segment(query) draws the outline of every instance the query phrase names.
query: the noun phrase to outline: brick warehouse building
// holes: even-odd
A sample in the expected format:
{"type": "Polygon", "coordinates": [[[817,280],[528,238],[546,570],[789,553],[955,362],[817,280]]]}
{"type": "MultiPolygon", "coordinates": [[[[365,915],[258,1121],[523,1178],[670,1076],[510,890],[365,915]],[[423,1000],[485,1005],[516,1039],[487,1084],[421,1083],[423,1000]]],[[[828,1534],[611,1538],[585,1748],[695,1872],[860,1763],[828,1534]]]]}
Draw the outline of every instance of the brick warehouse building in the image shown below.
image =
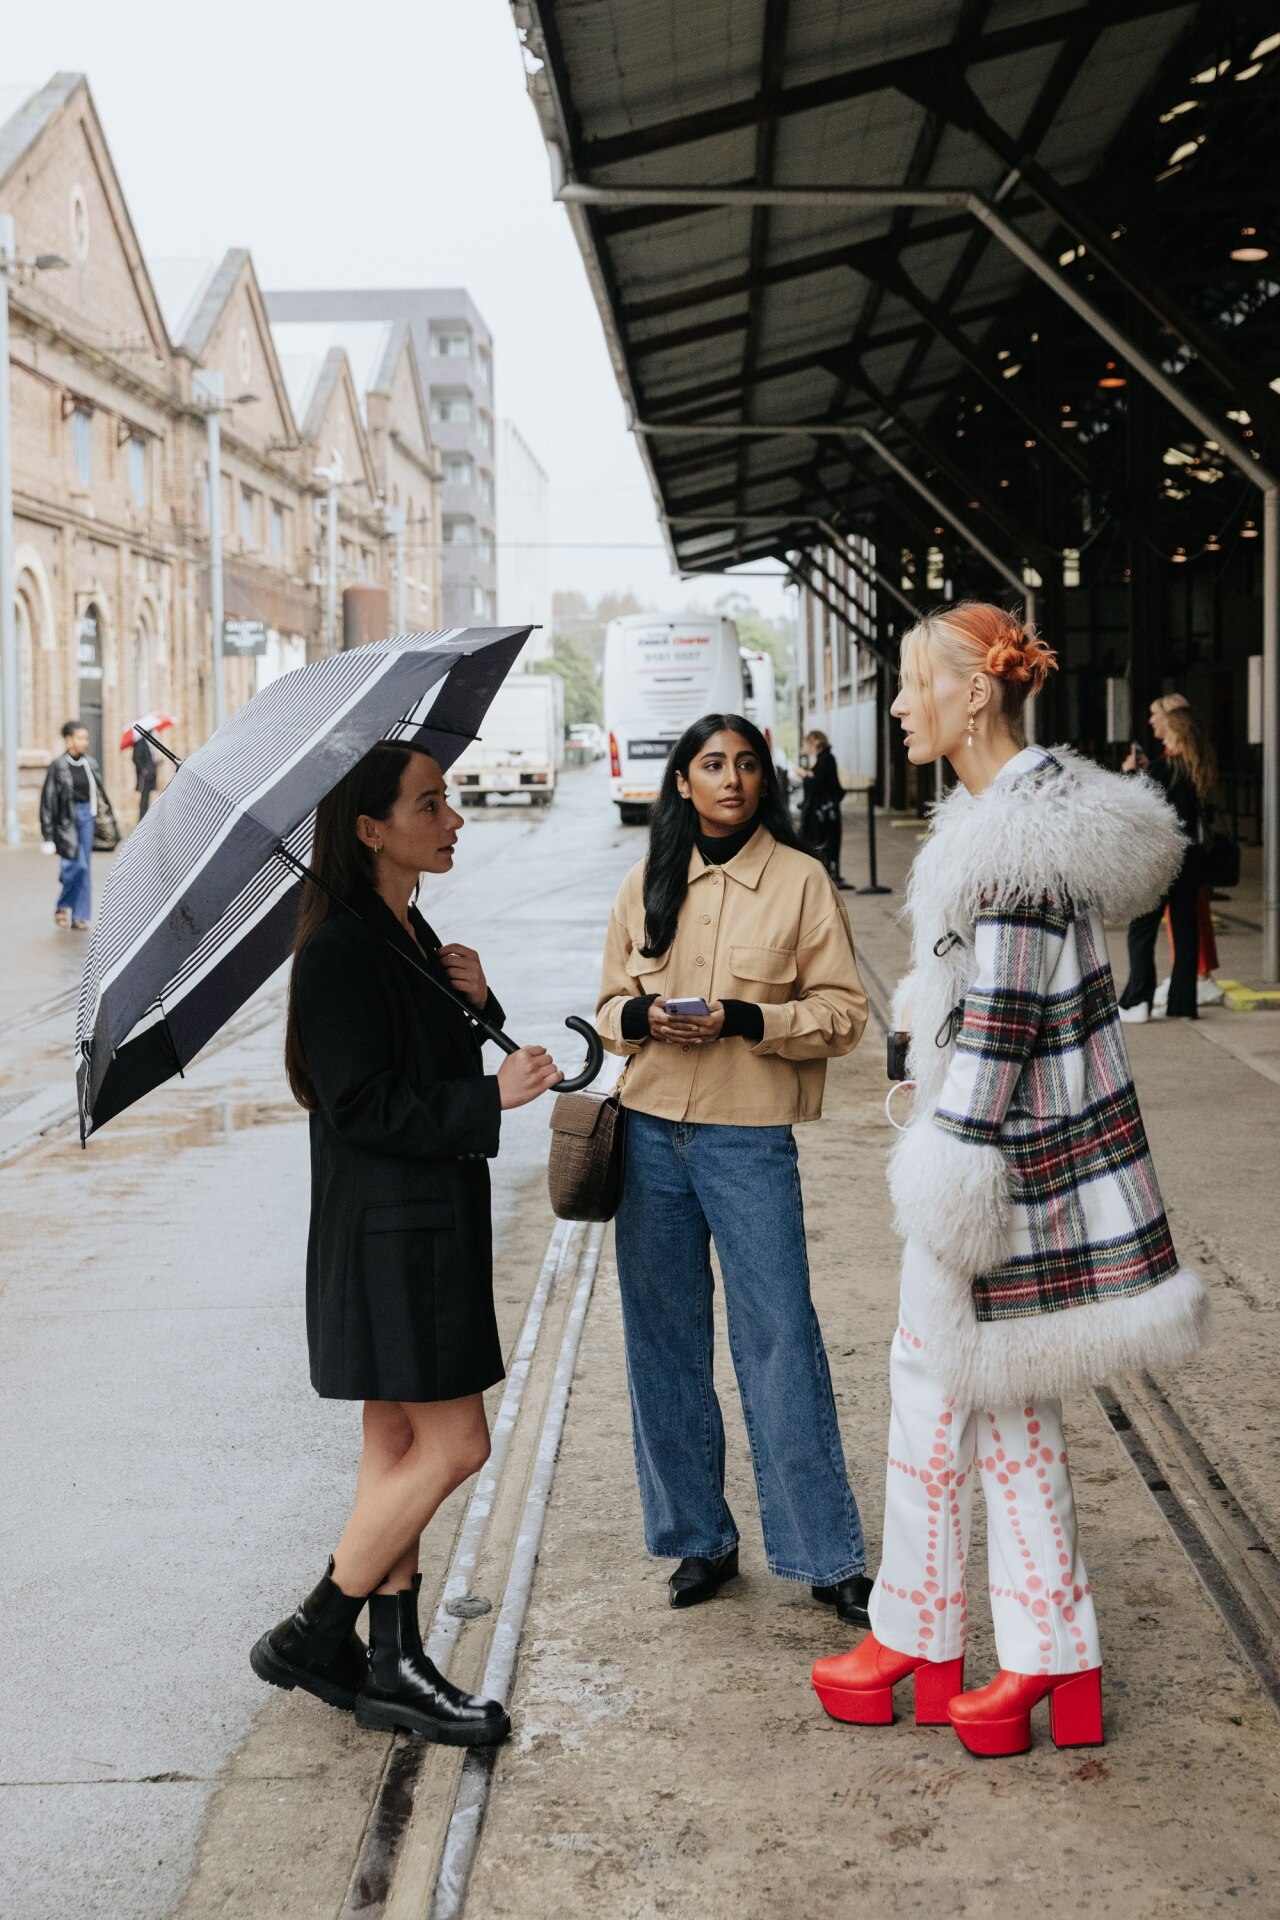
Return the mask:
{"type": "MultiPolygon", "coordinates": [[[[438,521],[440,477],[411,336],[401,328],[361,386],[342,347],[333,347],[298,419],[248,252],[233,248],[212,272],[195,263],[158,263],[154,275],[144,259],[84,75],[60,74],[0,121],[0,209],[14,216],[19,259],[55,256],[65,264],[9,273],[15,582],[20,686],[19,761],[23,838],[35,837],[39,787],[66,717],[84,717],[123,821],[131,819],[132,770],[116,743],[136,714],[153,705],[174,714],[173,749],[188,754],[213,727],[207,414],[198,375],[222,374],[221,489],[225,617],[262,619],[269,630],[265,655],[225,663],[228,712],[264,683],[329,645],[326,509],[337,449],[335,645],[347,630],[365,640],[390,630],[396,553],[391,494],[411,481],[418,514],[438,521]]],[[[414,554],[405,617],[416,627],[442,624],[438,542],[426,540],[414,554]]]]}

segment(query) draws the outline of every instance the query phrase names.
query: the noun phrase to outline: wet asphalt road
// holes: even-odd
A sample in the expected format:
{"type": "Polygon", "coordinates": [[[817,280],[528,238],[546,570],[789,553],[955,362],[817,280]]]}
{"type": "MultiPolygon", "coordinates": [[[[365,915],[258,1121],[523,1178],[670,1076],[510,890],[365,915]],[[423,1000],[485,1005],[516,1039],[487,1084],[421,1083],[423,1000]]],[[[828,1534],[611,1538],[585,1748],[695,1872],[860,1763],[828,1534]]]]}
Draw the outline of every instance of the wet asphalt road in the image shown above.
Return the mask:
{"type": "MultiPolygon", "coordinates": [[[[306,1130],[282,1079],[279,983],[261,996],[259,1025],[103,1131],[85,1152],[64,1132],[0,1168],[5,1230],[0,1262],[0,1452],[5,1468],[0,1574],[5,1616],[20,1647],[0,1728],[0,1914],[22,1920],[159,1920],[180,1899],[204,1805],[267,1697],[247,1667],[248,1644],[278,1614],[283,1566],[314,1579],[346,1512],[357,1444],[358,1409],[319,1403],[308,1385],[301,1295],[307,1210],[306,1130]]],[[[477,946],[518,1038],[550,1045],[570,1073],[578,1069],[582,1045],[561,1027],[566,1013],[591,1014],[607,909],[644,836],[618,827],[602,765],[568,775],[551,810],[468,813],[456,874],[431,884],[422,904],[441,935],[477,946]]],[[[495,1180],[498,1263],[545,1165],[547,1101],[507,1117],[495,1180]]]]}

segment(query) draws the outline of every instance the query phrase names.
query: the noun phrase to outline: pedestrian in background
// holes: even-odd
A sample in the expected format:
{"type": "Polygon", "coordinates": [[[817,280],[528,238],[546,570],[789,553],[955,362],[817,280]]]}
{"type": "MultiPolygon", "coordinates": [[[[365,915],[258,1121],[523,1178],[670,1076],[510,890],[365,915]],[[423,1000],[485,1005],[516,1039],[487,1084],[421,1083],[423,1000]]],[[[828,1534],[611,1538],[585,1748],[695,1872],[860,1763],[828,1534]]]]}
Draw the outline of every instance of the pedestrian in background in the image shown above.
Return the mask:
{"type": "Polygon", "coordinates": [[[811,767],[800,772],[804,787],[800,817],[800,839],[822,861],[835,885],[843,890],[851,890],[840,876],[842,829],[841,805],[844,791],[840,782],[837,762],[827,735],[818,729],[806,734],[805,743],[812,757],[811,767]]]}
{"type": "Polygon", "coordinates": [[[745,718],[714,714],[688,728],[668,760],[651,825],[648,857],[625,878],[610,919],[596,1019],[605,1046],[629,1058],[620,1098],[626,1113],[624,1190],[616,1219],[616,1243],[637,1469],[648,1551],[680,1562],[668,1584],[672,1607],[708,1601],[738,1570],[738,1529],[725,1497],[725,1432],[713,1380],[713,1241],[723,1275],[730,1344],[750,1443],[769,1570],[804,1584],[848,1621],[864,1621],[869,1589],[860,1516],[848,1479],[822,1334],[813,1308],[793,1122],[819,1119],[827,1061],[856,1047],[868,1017],[846,913],[821,865],[799,846],[764,736],[745,718]]]}
{"type": "MultiPolygon", "coordinates": [[[[1206,810],[1217,777],[1214,756],[1203,729],[1182,696],[1172,696],[1181,704],[1152,706],[1152,722],[1164,752],[1149,766],[1150,777],[1164,790],[1179,819],[1186,839],[1182,862],[1164,898],[1148,912],[1135,917],[1128,929],[1129,977],[1120,1000],[1121,1019],[1127,1024],[1145,1023],[1151,1019],[1157,992],[1155,954],[1158,931],[1167,910],[1174,957],[1165,1006],[1166,1018],[1197,1018],[1200,945],[1199,895],[1203,885],[1203,845],[1206,835],[1206,810]]],[[[1136,751],[1124,763],[1124,771],[1133,772],[1137,766],[1136,751]]]]}
{"type": "Polygon", "coordinates": [[[157,786],[158,766],[157,756],[149,741],[137,734],[132,747],[132,758],[135,774],[135,788],[139,798],[139,820],[146,815],[153,794],[157,786]]]}
{"type": "Polygon", "coordinates": [[[111,851],[119,842],[119,831],[98,763],[89,753],[89,732],[78,719],[65,722],[61,730],[64,748],[48,765],[39,808],[43,851],[60,855],[60,888],[54,915],[56,926],[87,932],[92,918],[91,858],[94,850],[111,851]]]}
{"type": "Polygon", "coordinates": [[[289,993],[285,1057],[291,1088],[310,1116],[312,1203],[307,1268],[307,1326],[313,1387],[323,1398],[363,1401],[363,1444],[352,1512],[324,1577],[293,1614],[257,1641],[250,1660],[260,1678],[286,1689],[300,1687],[373,1729],[403,1729],[446,1744],[476,1746],[505,1740],[510,1724],[502,1704],[468,1694],[442,1677],[423,1650],[418,1612],[420,1535],[445,1498],[482,1466],[490,1450],[483,1392],[504,1376],[493,1298],[489,1160],[498,1153],[502,1112],[529,1103],[562,1077],[543,1048],[522,1048],[486,1077],[479,1043],[448,987],[501,1026],[504,1017],[473,949],[440,943],[412,904],[422,874],[450,872],[462,818],[447,805],[441,768],[426,754],[385,742],[366,755],[317,808],[311,879],[304,886],[289,993]],[[369,1650],[353,1630],[368,1596],[369,1650]]]}
{"type": "Polygon", "coordinates": [[[1107,956],[1102,916],[1131,915],[1162,894],[1181,861],[1182,835],[1170,805],[1144,781],[1127,781],[1064,750],[1025,747],[1022,710],[1056,662],[1042,641],[1002,608],[963,602],[926,618],[903,639],[901,688],[894,704],[913,766],[947,757],[960,783],[937,810],[910,879],[913,968],[895,996],[895,1025],[911,1029],[908,1070],[915,1109],[894,1150],[889,1178],[904,1248],[898,1328],[890,1365],[892,1400],[882,1562],[870,1606],[872,1631],[853,1651],[816,1662],[813,1685],[832,1716],[865,1725],[892,1720],[892,1687],[913,1674],[918,1723],[950,1723],[971,1752],[1013,1754],[1029,1747],[1031,1708],[1048,1696],[1056,1745],[1101,1742],[1101,1653],[1090,1584],[1081,1554],[1059,1397],[1124,1372],[1166,1368],[1188,1357],[1201,1342],[1206,1300],[1198,1277],[1177,1263],[1129,1072],[1107,956]],[[1000,1670],[989,1685],[964,1693],[969,1525],[975,1478],[986,1493],[989,1589],[1000,1670]]]}

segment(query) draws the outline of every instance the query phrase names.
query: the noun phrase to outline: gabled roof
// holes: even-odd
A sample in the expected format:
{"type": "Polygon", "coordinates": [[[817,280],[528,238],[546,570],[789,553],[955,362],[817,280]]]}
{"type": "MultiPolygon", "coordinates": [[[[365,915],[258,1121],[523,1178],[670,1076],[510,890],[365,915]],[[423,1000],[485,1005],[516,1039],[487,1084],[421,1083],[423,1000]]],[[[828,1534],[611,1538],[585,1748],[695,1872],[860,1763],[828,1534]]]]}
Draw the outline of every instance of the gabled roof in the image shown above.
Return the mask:
{"type": "Polygon", "coordinates": [[[18,190],[14,178],[45,138],[55,138],[60,123],[82,111],[84,127],[95,170],[108,203],[122,254],[145,323],[159,355],[167,360],[171,352],[171,340],[111,156],[86,75],[70,71],[56,73],[46,85],[11,111],[0,127],[0,196],[9,201],[18,190]]]}
{"type": "Polygon", "coordinates": [[[286,434],[291,439],[297,438],[296,415],[249,250],[231,247],[211,273],[199,274],[200,262],[172,262],[171,289],[179,298],[184,277],[188,288],[184,328],[178,343],[179,350],[199,365],[206,361],[222,318],[242,287],[251,311],[286,434]]]}
{"type": "Polygon", "coordinates": [[[327,457],[327,450],[319,447],[326,420],[339,389],[345,389],[362,468],[361,477],[372,498],[376,497],[377,489],[368,442],[362,417],[359,396],[346,350],[334,345],[326,354],[315,382],[302,424],[302,437],[318,447],[322,458],[327,457]]]}

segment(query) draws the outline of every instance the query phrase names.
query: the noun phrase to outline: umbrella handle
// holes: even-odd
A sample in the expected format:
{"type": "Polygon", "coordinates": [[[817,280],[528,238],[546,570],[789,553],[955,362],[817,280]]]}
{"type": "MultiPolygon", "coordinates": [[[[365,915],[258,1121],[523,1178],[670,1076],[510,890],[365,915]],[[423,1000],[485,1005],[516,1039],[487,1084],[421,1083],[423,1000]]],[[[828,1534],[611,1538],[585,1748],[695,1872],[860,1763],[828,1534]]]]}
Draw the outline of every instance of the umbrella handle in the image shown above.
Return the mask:
{"type": "MultiPolygon", "coordinates": [[[[577,1016],[569,1016],[565,1022],[566,1027],[580,1035],[587,1044],[587,1059],[581,1072],[573,1078],[562,1080],[551,1090],[558,1093],[579,1091],[590,1085],[600,1073],[604,1059],[604,1049],[596,1031],[587,1021],[577,1016]]],[[[510,1055],[520,1050],[520,1044],[504,1031],[494,1026],[457,997],[453,996],[475,1031],[510,1055]]],[[[431,976],[427,976],[433,985],[440,985],[431,976]]]]}
{"type": "Polygon", "coordinates": [[[574,1078],[562,1080],[552,1091],[559,1093],[579,1091],[590,1085],[599,1074],[604,1060],[604,1049],[598,1034],[588,1022],[578,1016],[569,1016],[565,1022],[567,1028],[577,1033],[585,1040],[587,1047],[587,1059],[582,1071],[574,1078]]]}

